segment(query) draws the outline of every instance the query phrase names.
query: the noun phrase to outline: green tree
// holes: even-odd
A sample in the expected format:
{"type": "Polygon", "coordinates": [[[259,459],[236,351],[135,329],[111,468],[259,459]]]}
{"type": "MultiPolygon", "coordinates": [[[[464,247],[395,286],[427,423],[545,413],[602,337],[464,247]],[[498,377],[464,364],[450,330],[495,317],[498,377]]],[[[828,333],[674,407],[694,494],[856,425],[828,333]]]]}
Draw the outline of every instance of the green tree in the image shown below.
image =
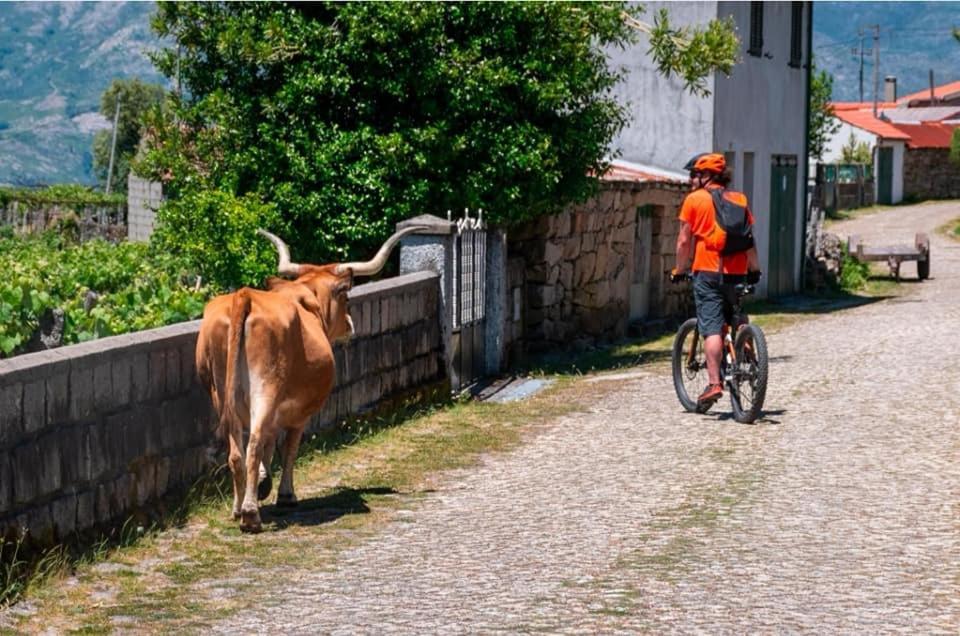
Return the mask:
{"type": "Polygon", "coordinates": [[[651,24],[640,22],[641,8],[621,3],[495,2],[355,3],[160,3],[153,30],[172,45],[153,56],[158,69],[185,87],[170,116],[151,125],[149,147],[137,170],[165,179],[168,193],[178,196],[197,188],[219,189],[241,197],[253,193],[283,212],[275,231],[290,239],[299,260],[318,262],[365,254],[389,233],[397,221],[423,213],[443,214],[447,209],[483,208],[493,222],[506,223],[528,219],[589,195],[597,187],[594,175],[605,169],[609,145],[629,114],[610,94],[622,72],[608,67],[603,47],[626,46],[647,32],[653,58],[663,73],[679,75],[693,94],[706,93],[705,79],[715,71],[730,72],[739,46],[731,21],[713,22],[701,29],[672,27],[664,11],[651,24]]]}
{"type": "Polygon", "coordinates": [[[841,163],[872,164],[872,150],[870,146],[867,142],[858,142],[852,130],[845,145],[841,147],[841,163]]]}
{"type": "Polygon", "coordinates": [[[113,134],[113,125],[118,99],[120,107],[111,190],[125,193],[127,186],[127,176],[141,138],[144,114],[151,108],[158,107],[164,100],[164,89],[160,85],[145,83],[138,79],[115,79],[101,97],[100,113],[112,123],[109,129],[99,131],[95,134],[93,142],[93,165],[96,176],[102,185],[106,185],[113,134]]]}
{"type": "Polygon", "coordinates": [[[960,166],[960,128],[955,128],[952,133],[949,155],[952,162],[956,165],[960,166]]]}
{"type": "Polygon", "coordinates": [[[832,97],[833,77],[824,70],[817,71],[815,67],[811,74],[808,149],[810,156],[818,161],[821,160],[827,145],[832,137],[840,129],[840,124],[834,116],[834,112],[831,105],[832,97]]]}

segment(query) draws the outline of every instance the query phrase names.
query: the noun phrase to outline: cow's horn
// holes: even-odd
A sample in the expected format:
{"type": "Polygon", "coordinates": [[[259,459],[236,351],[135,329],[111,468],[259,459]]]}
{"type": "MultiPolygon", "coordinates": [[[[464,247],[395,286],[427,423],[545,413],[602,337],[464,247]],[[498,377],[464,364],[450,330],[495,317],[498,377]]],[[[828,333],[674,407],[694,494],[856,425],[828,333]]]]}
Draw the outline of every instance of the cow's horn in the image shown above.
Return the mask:
{"type": "Polygon", "coordinates": [[[336,268],[336,274],[343,274],[352,269],[353,276],[373,276],[382,270],[392,250],[396,244],[403,236],[426,229],[426,226],[418,225],[406,227],[398,231],[389,237],[372,260],[365,262],[355,262],[339,264],[336,268]]]}
{"type": "Polygon", "coordinates": [[[301,265],[290,262],[290,256],[289,249],[285,242],[275,235],[263,229],[258,229],[257,232],[269,240],[276,248],[278,252],[278,273],[282,275],[298,276],[301,265]]]}

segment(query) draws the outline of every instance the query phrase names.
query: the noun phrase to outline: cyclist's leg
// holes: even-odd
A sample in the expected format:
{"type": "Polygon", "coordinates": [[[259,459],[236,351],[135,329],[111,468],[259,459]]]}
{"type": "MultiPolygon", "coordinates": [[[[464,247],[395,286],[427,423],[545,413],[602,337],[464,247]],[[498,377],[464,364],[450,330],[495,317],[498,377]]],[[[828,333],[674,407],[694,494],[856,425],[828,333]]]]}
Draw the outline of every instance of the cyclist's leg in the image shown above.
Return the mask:
{"type": "Polygon", "coordinates": [[[724,322],[724,299],[720,289],[719,276],[715,276],[708,273],[699,272],[694,275],[694,293],[697,312],[698,326],[703,337],[709,382],[712,386],[721,384],[720,373],[720,361],[722,353],[722,330],[724,322]]]}

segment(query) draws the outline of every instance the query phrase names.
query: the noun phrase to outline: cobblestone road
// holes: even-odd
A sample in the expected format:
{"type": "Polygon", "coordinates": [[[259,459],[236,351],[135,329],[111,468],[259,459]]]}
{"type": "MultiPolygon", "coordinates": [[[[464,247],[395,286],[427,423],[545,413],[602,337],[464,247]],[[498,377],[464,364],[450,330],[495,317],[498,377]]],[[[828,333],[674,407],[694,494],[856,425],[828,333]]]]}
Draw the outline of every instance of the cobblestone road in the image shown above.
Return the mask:
{"type": "Polygon", "coordinates": [[[692,416],[679,410],[665,365],[640,368],[631,376],[603,383],[609,390],[587,412],[562,418],[513,453],[488,458],[480,467],[457,473],[415,510],[401,513],[383,535],[344,554],[328,571],[299,576],[283,589],[264,589],[256,611],[234,616],[215,631],[334,633],[469,633],[546,631],[559,633],[678,632],[958,633],[960,629],[960,371],[957,338],[960,327],[960,247],[932,234],[934,227],[960,214],[960,206],[948,203],[896,209],[836,228],[872,239],[898,237],[909,243],[916,229],[931,230],[933,279],[914,286],[906,296],[804,321],[769,337],[772,361],[768,420],[753,426],[737,424],[726,416],[692,416]]]}

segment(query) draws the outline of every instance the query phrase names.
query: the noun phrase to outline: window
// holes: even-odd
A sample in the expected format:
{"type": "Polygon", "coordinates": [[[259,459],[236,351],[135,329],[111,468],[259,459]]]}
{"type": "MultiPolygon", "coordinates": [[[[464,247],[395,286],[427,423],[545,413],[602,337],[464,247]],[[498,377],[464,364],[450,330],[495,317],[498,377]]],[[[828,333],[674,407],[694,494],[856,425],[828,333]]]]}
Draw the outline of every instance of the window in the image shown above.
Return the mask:
{"type": "Polygon", "coordinates": [[[748,54],[758,57],[762,55],[763,43],[763,3],[759,1],[752,1],[750,4],[750,34],[748,54]]]}
{"type": "Polygon", "coordinates": [[[803,22],[803,2],[792,2],[791,38],[789,66],[797,68],[801,67],[803,44],[802,46],[803,22]]]}

